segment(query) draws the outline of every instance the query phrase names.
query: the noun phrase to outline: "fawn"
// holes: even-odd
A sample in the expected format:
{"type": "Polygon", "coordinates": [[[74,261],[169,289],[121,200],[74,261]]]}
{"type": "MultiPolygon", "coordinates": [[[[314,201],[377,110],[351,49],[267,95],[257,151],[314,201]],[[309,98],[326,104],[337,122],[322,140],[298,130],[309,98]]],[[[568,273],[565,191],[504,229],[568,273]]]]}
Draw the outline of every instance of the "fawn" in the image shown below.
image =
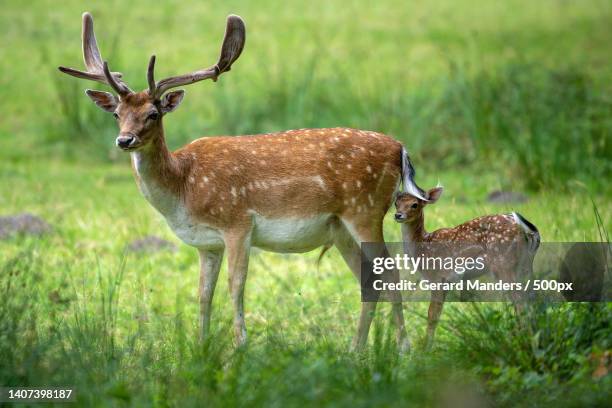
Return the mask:
{"type": "MultiPolygon", "coordinates": [[[[454,227],[439,229],[430,233],[425,230],[423,209],[426,205],[435,203],[441,196],[443,188],[439,186],[426,192],[426,201],[409,193],[400,193],[395,200],[396,211],[395,220],[402,224],[402,233],[406,251],[413,254],[418,244],[420,250],[428,248],[427,243],[438,244],[456,244],[455,248],[464,244],[459,250],[464,254],[468,252],[472,255],[484,254],[487,258],[487,269],[479,273],[463,276],[463,279],[470,279],[490,271],[497,278],[506,281],[516,281],[519,277],[532,272],[533,259],[540,244],[540,234],[534,225],[518,213],[489,215],[476,218],[454,227]],[[504,248],[503,254],[498,250],[504,248]]],[[[426,349],[431,348],[435,332],[444,303],[446,291],[432,291],[428,314],[426,349]]],[[[449,275],[435,271],[420,271],[427,278],[433,280],[451,280],[460,276],[453,272],[449,275]]]]}

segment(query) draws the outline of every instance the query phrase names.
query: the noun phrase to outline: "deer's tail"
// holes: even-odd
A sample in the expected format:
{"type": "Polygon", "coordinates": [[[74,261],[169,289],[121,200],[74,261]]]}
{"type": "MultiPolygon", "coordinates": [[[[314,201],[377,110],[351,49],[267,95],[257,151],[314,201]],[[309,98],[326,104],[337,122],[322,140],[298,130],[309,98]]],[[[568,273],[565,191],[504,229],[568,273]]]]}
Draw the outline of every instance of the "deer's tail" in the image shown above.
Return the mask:
{"type": "Polygon", "coordinates": [[[414,168],[411,162],[410,158],[406,149],[402,146],[401,154],[402,156],[401,175],[403,187],[403,191],[408,193],[424,201],[428,201],[426,197],[425,191],[418,186],[414,180],[415,172],[414,168]]]}
{"type": "Polygon", "coordinates": [[[540,234],[536,226],[524,217],[518,212],[512,212],[512,215],[516,222],[522,229],[525,234],[528,244],[529,248],[532,253],[535,253],[539,247],[541,240],[540,234]]]}

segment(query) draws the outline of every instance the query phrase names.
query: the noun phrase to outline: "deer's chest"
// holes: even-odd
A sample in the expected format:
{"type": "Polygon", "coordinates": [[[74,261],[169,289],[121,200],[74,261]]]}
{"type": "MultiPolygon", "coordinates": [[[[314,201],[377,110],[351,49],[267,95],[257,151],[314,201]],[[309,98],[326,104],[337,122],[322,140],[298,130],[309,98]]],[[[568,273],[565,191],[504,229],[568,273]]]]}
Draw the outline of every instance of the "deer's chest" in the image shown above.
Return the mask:
{"type": "Polygon", "coordinates": [[[149,203],[164,217],[167,223],[176,236],[184,243],[191,246],[201,248],[218,248],[223,246],[223,239],[220,231],[196,220],[188,211],[181,199],[150,179],[149,169],[146,162],[143,161],[139,154],[132,155],[135,170],[138,176],[138,182],[140,190],[149,203]]]}
{"type": "Polygon", "coordinates": [[[189,213],[182,201],[171,197],[164,197],[163,192],[153,191],[150,186],[142,189],[144,194],[147,199],[164,217],[168,225],[177,237],[183,242],[188,245],[199,248],[219,248],[224,245],[221,233],[218,229],[213,228],[208,225],[197,220],[189,213]]]}
{"type": "Polygon", "coordinates": [[[177,237],[186,244],[198,248],[220,248],[224,245],[221,233],[220,231],[205,224],[200,222],[196,222],[187,212],[184,208],[178,208],[171,214],[165,216],[167,223],[177,237]]]}

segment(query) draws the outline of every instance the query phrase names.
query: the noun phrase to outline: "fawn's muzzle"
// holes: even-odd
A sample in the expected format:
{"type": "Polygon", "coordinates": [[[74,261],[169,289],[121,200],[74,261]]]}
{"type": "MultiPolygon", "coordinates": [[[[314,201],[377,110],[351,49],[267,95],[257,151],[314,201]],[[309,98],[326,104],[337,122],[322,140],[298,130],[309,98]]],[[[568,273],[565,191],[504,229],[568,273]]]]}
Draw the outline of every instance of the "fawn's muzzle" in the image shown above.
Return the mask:
{"type": "Polygon", "coordinates": [[[406,215],[402,213],[396,213],[394,217],[396,221],[400,222],[406,220],[406,215]]]}

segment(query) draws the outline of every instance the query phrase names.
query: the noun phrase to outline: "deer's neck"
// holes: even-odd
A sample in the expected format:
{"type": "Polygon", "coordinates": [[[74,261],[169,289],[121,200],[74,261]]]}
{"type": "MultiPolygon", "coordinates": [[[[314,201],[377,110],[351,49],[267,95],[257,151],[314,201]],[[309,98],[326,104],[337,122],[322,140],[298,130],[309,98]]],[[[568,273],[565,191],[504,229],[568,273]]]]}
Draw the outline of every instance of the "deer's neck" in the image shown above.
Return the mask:
{"type": "Polygon", "coordinates": [[[401,227],[402,231],[402,236],[406,253],[414,255],[416,248],[416,244],[422,242],[427,241],[429,234],[425,230],[424,221],[424,217],[422,213],[419,218],[413,221],[403,223],[401,227]]]}
{"type": "Polygon", "coordinates": [[[180,203],[184,191],[185,165],[167,149],[163,131],[160,124],[160,129],[147,146],[131,153],[132,164],[139,187],[146,199],[161,213],[166,216],[175,210],[180,203]]]}

